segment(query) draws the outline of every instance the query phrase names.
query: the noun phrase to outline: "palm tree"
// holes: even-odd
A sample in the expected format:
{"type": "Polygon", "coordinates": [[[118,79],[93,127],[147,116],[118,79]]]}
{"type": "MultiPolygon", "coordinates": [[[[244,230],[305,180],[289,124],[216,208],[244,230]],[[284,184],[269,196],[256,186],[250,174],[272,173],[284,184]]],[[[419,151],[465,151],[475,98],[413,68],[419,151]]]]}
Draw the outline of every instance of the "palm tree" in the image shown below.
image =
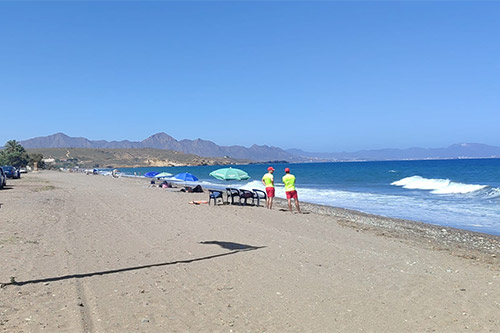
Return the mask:
{"type": "Polygon", "coordinates": [[[23,146],[19,144],[16,140],[9,140],[5,145],[5,149],[0,152],[0,160],[1,164],[12,165],[16,167],[26,166],[29,161],[29,157],[26,151],[23,146]]]}
{"type": "Polygon", "coordinates": [[[8,153],[17,152],[21,153],[25,152],[25,151],[24,147],[15,140],[9,140],[5,145],[5,151],[8,153]]]}

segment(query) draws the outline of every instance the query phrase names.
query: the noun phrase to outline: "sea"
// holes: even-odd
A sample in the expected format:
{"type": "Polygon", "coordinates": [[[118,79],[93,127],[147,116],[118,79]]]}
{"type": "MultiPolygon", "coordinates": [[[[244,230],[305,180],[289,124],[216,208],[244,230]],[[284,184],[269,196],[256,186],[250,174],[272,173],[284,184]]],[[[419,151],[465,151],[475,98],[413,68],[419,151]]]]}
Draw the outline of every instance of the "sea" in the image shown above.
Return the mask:
{"type": "Polygon", "coordinates": [[[223,188],[228,186],[249,189],[265,189],[260,180],[267,171],[267,166],[273,166],[277,197],[286,198],[282,179],[285,167],[289,167],[296,178],[296,185],[300,201],[350,209],[390,217],[406,219],[443,226],[447,226],[496,235],[500,235],[500,159],[458,159],[454,160],[427,160],[360,162],[309,163],[293,164],[266,164],[232,165],[247,172],[251,178],[246,181],[239,181],[224,182],[208,176],[210,172],[226,166],[156,167],[140,168],[123,168],[119,171],[125,176],[140,176],[149,171],[176,173],[189,172],[198,177],[203,187],[223,188]]]}

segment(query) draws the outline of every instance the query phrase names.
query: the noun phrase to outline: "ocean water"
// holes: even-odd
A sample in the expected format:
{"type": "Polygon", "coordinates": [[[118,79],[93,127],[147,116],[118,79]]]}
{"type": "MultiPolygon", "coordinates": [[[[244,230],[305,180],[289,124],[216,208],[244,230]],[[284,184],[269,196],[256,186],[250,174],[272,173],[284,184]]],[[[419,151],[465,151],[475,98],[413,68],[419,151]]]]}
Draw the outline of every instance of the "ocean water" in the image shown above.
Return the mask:
{"type": "MultiPolygon", "coordinates": [[[[285,167],[289,167],[297,179],[296,184],[300,201],[352,209],[368,213],[423,222],[500,235],[500,159],[463,159],[454,160],[397,161],[287,164],[273,164],[277,196],[284,198],[285,194],[281,178],[284,174],[285,167]]],[[[248,181],[224,183],[209,176],[210,172],[220,167],[214,166],[142,168],[119,169],[126,175],[141,175],[149,171],[166,171],[171,173],[190,172],[199,178],[202,186],[223,187],[228,185],[251,189],[264,189],[260,180],[269,165],[253,164],[234,166],[246,171],[251,177],[248,181]]]]}

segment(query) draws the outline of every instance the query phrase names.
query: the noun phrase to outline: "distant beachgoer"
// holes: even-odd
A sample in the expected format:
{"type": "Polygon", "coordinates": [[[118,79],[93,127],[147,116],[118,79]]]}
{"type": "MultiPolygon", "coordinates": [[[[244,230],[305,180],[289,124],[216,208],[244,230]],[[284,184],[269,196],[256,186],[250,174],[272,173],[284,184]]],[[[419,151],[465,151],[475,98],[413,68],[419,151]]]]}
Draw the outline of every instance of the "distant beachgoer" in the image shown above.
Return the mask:
{"type": "Polygon", "coordinates": [[[262,179],[262,182],[265,187],[267,196],[266,201],[266,206],[268,209],[272,209],[273,199],[275,196],[274,178],[273,176],[274,168],[270,166],[269,168],[268,166],[268,173],[265,174],[262,179]]]}
{"type": "Polygon", "coordinates": [[[298,195],[295,186],[295,181],[296,179],[294,175],[290,174],[290,170],[289,168],[285,168],[285,174],[282,178],[284,185],[285,183],[286,198],[287,196],[288,206],[290,212],[293,212],[291,203],[291,199],[293,198],[295,202],[296,210],[297,208],[298,213],[301,213],[300,207],[298,199],[298,195]]]}
{"type": "Polygon", "coordinates": [[[202,185],[196,185],[194,188],[189,186],[185,186],[185,188],[180,190],[181,192],[198,193],[202,193],[204,192],[201,186],[202,185]]]}

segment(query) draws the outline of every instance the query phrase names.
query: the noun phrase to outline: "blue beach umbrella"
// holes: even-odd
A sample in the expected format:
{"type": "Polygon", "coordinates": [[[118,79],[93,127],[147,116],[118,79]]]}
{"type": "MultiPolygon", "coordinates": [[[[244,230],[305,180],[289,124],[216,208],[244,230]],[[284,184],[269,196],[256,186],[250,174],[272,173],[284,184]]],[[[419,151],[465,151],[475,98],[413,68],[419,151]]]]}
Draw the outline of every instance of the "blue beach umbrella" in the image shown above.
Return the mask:
{"type": "Polygon", "coordinates": [[[197,181],[199,180],[197,177],[190,173],[184,172],[185,173],[180,173],[175,175],[173,178],[175,178],[181,180],[185,182],[190,181],[197,181]]]}
{"type": "Polygon", "coordinates": [[[144,177],[150,178],[154,178],[155,176],[159,174],[159,172],[148,172],[144,174],[144,177]]]}

